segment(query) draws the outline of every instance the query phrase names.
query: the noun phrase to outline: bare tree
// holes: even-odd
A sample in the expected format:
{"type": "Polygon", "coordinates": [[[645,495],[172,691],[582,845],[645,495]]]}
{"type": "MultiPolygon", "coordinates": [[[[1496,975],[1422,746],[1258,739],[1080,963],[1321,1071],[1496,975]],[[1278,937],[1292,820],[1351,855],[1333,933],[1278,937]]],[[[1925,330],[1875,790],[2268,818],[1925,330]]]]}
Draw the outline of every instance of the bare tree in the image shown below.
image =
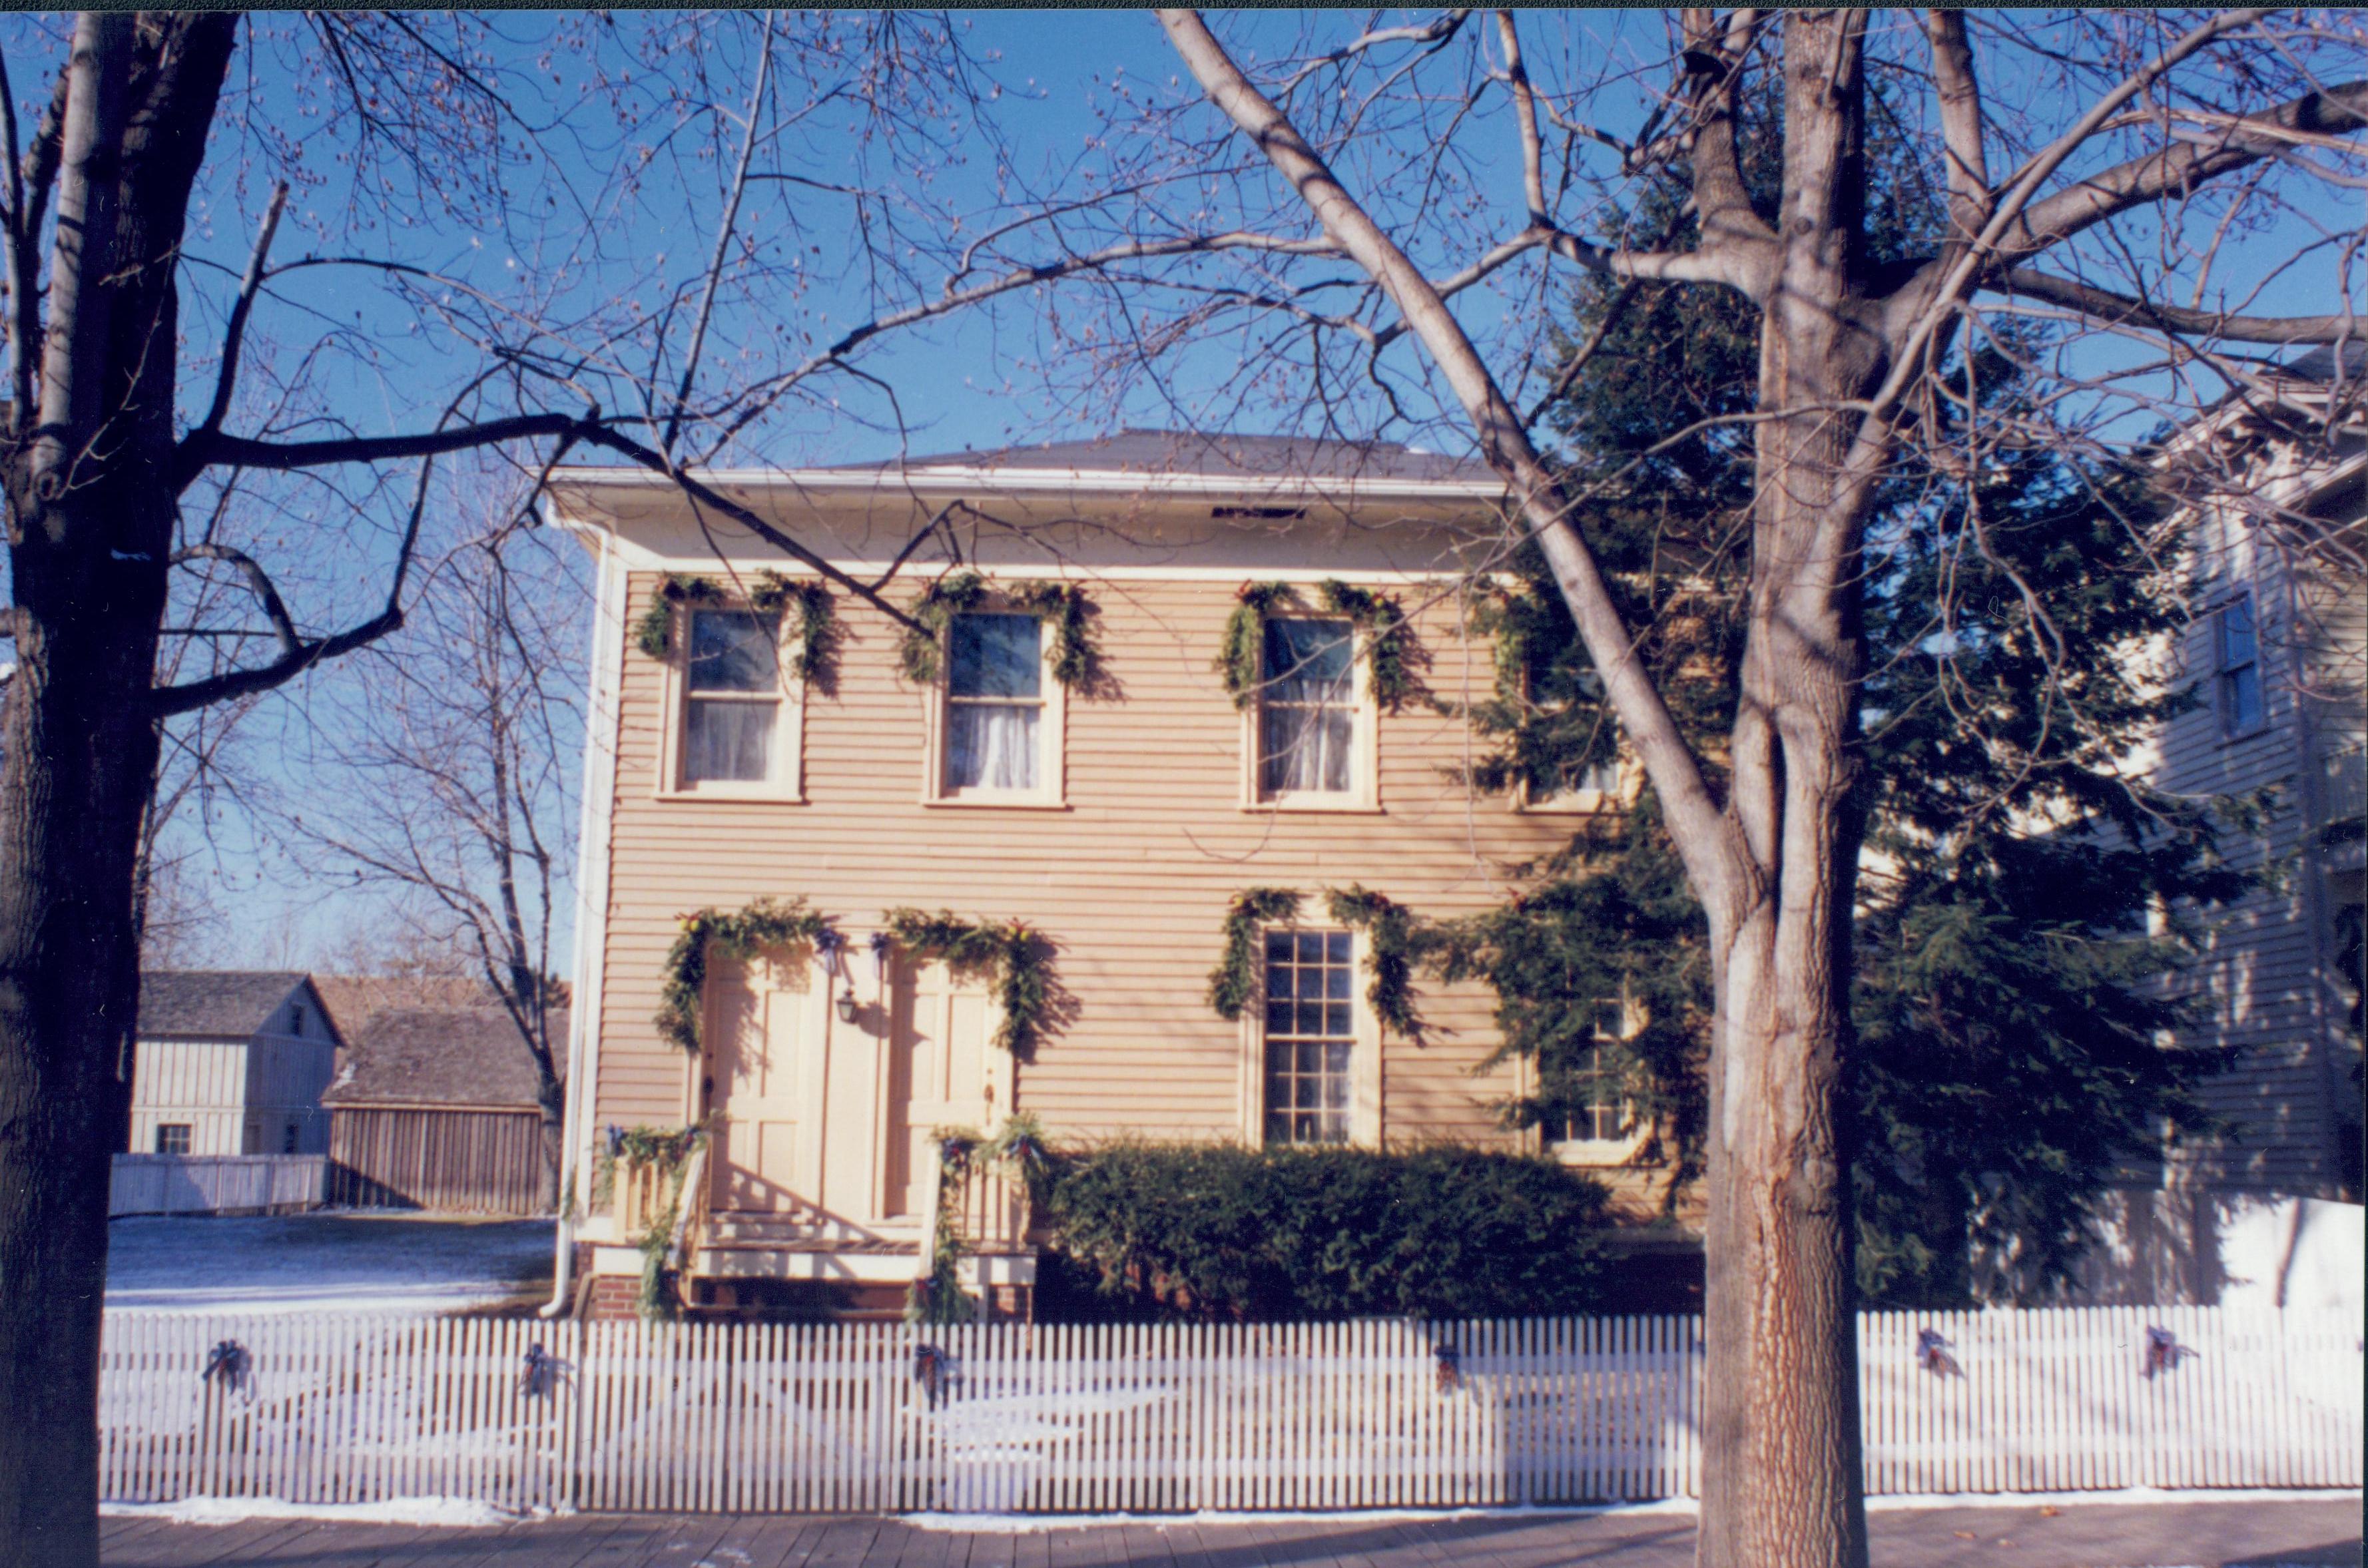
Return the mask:
{"type": "MultiPolygon", "coordinates": [[[[2033,45],[1987,99],[1972,17],[1938,12],[1913,28],[1875,13],[1694,13],[1677,21],[1664,87],[1615,135],[1604,88],[1551,94],[1531,81],[1512,15],[1494,19],[1495,58],[1434,103],[1465,114],[1492,88],[1504,95],[1513,148],[1495,165],[1520,183],[1524,222],[1453,269],[1421,267],[1336,168],[1388,162],[1370,145],[1391,85],[1415,66],[1394,59],[1380,88],[1316,97],[1305,127],[1290,94],[1361,54],[1439,51],[1466,18],[1363,36],[1344,49],[1254,80],[1193,13],[1162,13],[1191,78],[1289,192],[1260,227],[1296,238],[1308,222],[1367,281],[1362,322],[1335,272],[1325,315],[1366,345],[1410,335],[1513,494],[1518,531],[1538,542],[1659,801],[1710,924],[1718,1012],[1710,1071],[1708,1390],[1700,1561],[1709,1566],[1866,1562],[1850,1280],[1850,1207],[1838,1085],[1849,1049],[1850,934],[1863,812],[1858,778],[1866,517],[1903,445],[1919,438],[1918,401],[1957,394],[1941,378],[1956,334],[1997,334],[1993,314],[2042,303],[2059,313],[2163,341],[2169,367],[2207,366],[2240,388],[2248,375],[2226,344],[2333,342],[2356,331],[2350,310],[2283,320],[2169,300],[2172,278],[2203,295],[2227,225],[2267,217],[2279,193],[2359,162],[2345,138],[2368,124],[2368,85],[2322,81],[2320,65],[2356,66],[2358,37],[2250,12],[2053,24],[2004,16],[1987,29],[1993,51],[2033,45]],[[1546,461],[1507,387],[1523,368],[1512,354],[1492,365],[1447,301],[1525,251],[1618,277],[1735,291],[1757,308],[1760,345],[1750,578],[1738,715],[1719,770],[1689,747],[1640,659],[1572,512],[1573,484],[1546,461]],[[1922,255],[1879,267],[1869,257],[1868,138],[1917,133],[1907,115],[1919,105],[1941,148],[1949,224],[1922,255]],[[1634,250],[1556,221],[1554,193],[1591,157],[1618,177],[1671,165],[1690,182],[1691,244],[1634,250]],[[1737,122],[1759,103],[1778,120],[1782,159],[1772,190],[1755,191],[1738,155],[1737,122]],[[2116,267],[2118,288],[2093,279],[2144,229],[2148,260],[2116,267]],[[2032,78],[2057,74],[2053,104],[2037,108],[2032,78]]],[[[1436,204],[1453,155],[1408,146],[1395,161],[1429,175],[1436,204]]],[[[1313,290],[1265,287],[1304,329],[1313,290]]]]}
{"type": "MultiPolygon", "coordinates": [[[[108,1159],[129,1100],[121,1047],[138,1010],[139,874],[167,725],[296,683],[400,629],[411,608],[437,462],[494,450],[535,477],[569,451],[598,450],[677,483],[705,517],[730,518],[850,595],[883,603],[798,540],[704,482],[693,466],[871,403],[894,419],[894,395],[860,360],[882,335],[965,307],[919,291],[974,248],[959,214],[916,193],[998,143],[974,113],[994,89],[943,17],[832,16],[559,18],[521,40],[464,15],[111,13],[6,22],[6,65],[46,54],[55,73],[28,133],[8,70],[0,68],[0,243],[10,382],[0,435],[14,596],[4,615],[16,662],[0,705],[0,1563],[95,1564],[97,1369],[108,1159]],[[197,619],[204,585],[233,586],[245,613],[233,627],[197,619]],[[240,262],[208,256],[222,221],[253,224],[240,262]],[[654,235],[700,235],[689,267],[669,266],[654,235]],[[201,638],[197,660],[175,657],[174,636],[201,638]]],[[[989,227],[1030,222],[988,177],[989,227]]]]}
{"type": "Polygon", "coordinates": [[[495,527],[472,527],[472,513],[504,494],[497,477],[472,496],[465,486],[452,500],[465,540],[423,578],[402,637],[377,643],[362,658],[346,700],[314,705],[329,755],[303,792],[304,807],[279,814],[310,862],[394,893],[427,949],[450,955],[505,1008],[534,1071],[542,1127],[544,1207],[559,1203],[563,1144],[564,1040],[553,1033],[564,1002],[553,951],[555,922],[575,855],[570,761],[577,743],[574,670],[588,599],[569,542],[515,526],[518,507],[497,506],[495,527]]]}

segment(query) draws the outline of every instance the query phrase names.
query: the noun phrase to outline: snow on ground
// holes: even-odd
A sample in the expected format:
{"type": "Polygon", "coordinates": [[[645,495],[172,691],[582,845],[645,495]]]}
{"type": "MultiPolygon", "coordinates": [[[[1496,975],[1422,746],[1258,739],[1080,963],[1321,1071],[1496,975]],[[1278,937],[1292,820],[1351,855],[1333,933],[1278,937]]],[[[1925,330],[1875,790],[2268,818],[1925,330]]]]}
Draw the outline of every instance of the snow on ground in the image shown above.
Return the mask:
{"type": "Polygon", "coordinates": [[[329,1212],[270,1217],[131,1217],[110,1221],[108,1305],[193,1312],[409,1312],[429,1314],[547,1299],[552,1279],[553,1222],[382,1213],[329,1212]]]}

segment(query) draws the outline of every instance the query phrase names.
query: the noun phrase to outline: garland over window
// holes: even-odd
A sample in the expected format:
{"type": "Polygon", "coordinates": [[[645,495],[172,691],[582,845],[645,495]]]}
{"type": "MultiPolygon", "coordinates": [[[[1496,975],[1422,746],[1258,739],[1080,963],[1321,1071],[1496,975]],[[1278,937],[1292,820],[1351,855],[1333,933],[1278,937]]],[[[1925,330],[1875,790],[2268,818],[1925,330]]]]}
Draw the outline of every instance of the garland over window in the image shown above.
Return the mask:
{"type": "Polygon", "coordinates": [[[946,911],[930,914],[906,907],[885,912],[882,918],[892,937],[917,958],[944,960],[954,971],[991,974],[1002,1017],[993,1043],[1021,1060],[1029,1059],[1048,1028],[1053,998],[1051,943],[1023,921],[971,922],[946,911]]]}
{"type": "MultiPolygon", "coordinates": [[[[1366,932],[1372,978],[1367,995],[1377,1017],[1389,1028],[1419,1044],[1428,1028],[1416,1007],[1411,980],[1415,964],[1431,947],[1430,928],[1404,906],[1381,894],[1353,885],[1346,890],[1327,890],[1326,911],[1335,922],[1366,932]]],[[[1301,894],[1290,889],[1258,888],[1237,892],[1231,902],[1224,926],[1224,948],[1219,965],[1211,972],[1208,996],[1212,1009],[1226,1020],[1238,1020],[1258,994],[1258,936],[1263,926],[1295,919],[1302,906],[1301,894]]]]}
{"type": "Polygon", "coordinates": [[[700,1051],[700,999],[711,957],[744,959],[764,949],[799,942],[812,942],[832,928],[829,917],[805,909],[802,900],[785,903],[762,899],[735,913],[706,909],[682,917],[678,936],[666,956],[662,969],[661,1005],[655,1019],[661,1038],[692,1054],[700,1051]]]}
{"type": "Polygon", "coordinates": [[[1296,917],[1302,902],[1300,894],[1290,889],[1255,888],[1237,892],[1231,901],[1224,926],[1225,945],[1219,965],[1211,972],[1208,995],[1211,1006],[1223,1019],[1238,1020],[1258,992],[1258,939],[1261,926],[1296,917]]]}
{"type": "MultiPolygon", "coordinates": [[[[1368,668],[1368,688],[1378,708],[1395,714],[1411,701],[1438,706],[1419,672],[1429,665],[1429,652],[1416,637],[1396,597],[1328,579],[1317,586],[1317,602],[1323,611],[1349,619],[1362,642],[1359,653],[1368,668]]],[[[1287,609],[1305,610],[1304,602],[1292,584],[1272,582],[1247,584],[1237,591],[1237,606],[1229,618],[1215,666],[1238,709],[1252,703],[1264,679],[1265,627],[1268,619],[1287,609]]]]}
{"type": "MultiPolygon", "coordinates": [[[[811,682],[827,694],[835,689],[844,630],[837,620],[835,601],[827,586],[819,581],[793,581],[762,569],[752,577],[746,597],[747,607],[762,615],[791,615],[794,646],[786,665],[791,678],[811,682]]],[[[660,581],[635,629],[635,643],[646,656],[662,661],[671,656],[676,609],[686,605],[723,605],[730,600],[726,589],[710,577],[668,574],[660,581]]]]}
{"type": "Polygon", "coordinates": [[[955,615],[993,608],[1031,616],[1051,625],[1053,633],[1052,674],[1064,687],[1085,694],[1102,680],[1101,654],[1089,620],[1095,609],[1080,585],[1042,580],[991,591],[980,573],[963,571],[948,574],[925,586],[910,609],[915,627],[906,630],[900,647],[900,661],[906,678],[916,685],[932,685],[942,673],[943,631],[955,615]]]}

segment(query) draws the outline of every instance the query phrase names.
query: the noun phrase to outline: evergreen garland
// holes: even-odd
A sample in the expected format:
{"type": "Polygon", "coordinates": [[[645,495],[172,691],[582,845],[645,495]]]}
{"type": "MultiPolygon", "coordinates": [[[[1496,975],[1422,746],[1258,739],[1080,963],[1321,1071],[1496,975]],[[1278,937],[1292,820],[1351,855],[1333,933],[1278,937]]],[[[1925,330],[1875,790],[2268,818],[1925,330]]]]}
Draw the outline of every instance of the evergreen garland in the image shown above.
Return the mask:
{"type": "Polygon", "coordinates": [[[1253,700],[1263,678],[1264,628],[1267,619],[1278,606],[1295,601],[1295,591],[1286,582],[1246,583],[1236,593],[1237,603],[1227,622],[1219,654],[1212,666],[1221,675],[1236,708],[1247,708],[1253,700]]]}
{"type": "Polygon", "coordinates": [[[1327,910],[1337,923],[1366,931],[1372,974],[1367,998],[1384,1027],[1418,1044],[1423,1042],[1427,1026],[1417,1009],[1411,982],[1414,965],[1433,945],[1432,932],[1406,907],[1384,896],[1353,884],[1349,889],[1327,891],[1327,910]]]}
{"type": "Polygon", "coordinates": [[[926,585],[909,610],[914,626],[906,631],[900,645],[900,661],[905,677],[915,685],[932,685],[942,674],[944,631],[954,616],[986,608],[993,598],[1010,612],[1030,615],[1053,626],[1053,677],[1065,688],[1085,692],[1099,684],[1102,675],[1101,653],[1089,623],[1094,608],[1081,585],[1047,581],[1021,584],[994,594],[977,572],[962,571],[950,574],[926,585]]]}
{"type": "Polygon", "coordinates": [[[665,1266],[681,1201],[686,1168],[692,1153],[705,1142],[710,1129],[703,1125],[673,1129],[644,1126],[609,1128],[604,1144],[596,1158],[593,1206],[603,1207],[613,1199],[616,1170],[621,1165],[652,1167],[666,1179],[665,1194],[643,1233],[626,1239],[639,1249],[643,1260],[637,1304],[638,1314],[648,1320],[670,1315],[671,1305],[664,1290],[665,1266]]]}
{"type": "Polygon", "coordinates": [[[766,898],[734,913],[708,908],[682,917],[678,934],[663,962],[659,1008],[655,1019],[660,1037],[688,1052],[698,1053],[701,1044],[700,1023],[700,999],[711,954],[739,960],[766,948],[814,940],[831,927],[829,917],[805,909],[802,900],[784,904],[766,898]]]}
{"type": "Polygon", "coordinates": [[[1221,1018],[1237,1021],[1258,993],[1258,937],[1262,925],[1294,918],[1301,909],[1301,894],[1290,889],[1255,888],[1237,892],[1231,901],[1224,925],[1224,947],[1219,964],[1209,976],[1208,1000],[1221,1018]]]}
{"type": "MultiPolygon", "coordinates": [[[[1395,596],[1328,579],[1317,586],[1318,603],[1325,611],[1348,619],[1363,642],[1360,653],[1368,667],[1368,690],[1380,710],[1395,714],[1411,701],[1439,706],[1418,673],[1430,663],[1428,651],[1413,634],[1402,605],[1395,596]]],[[[1213,668],[1221,675],[1236,708],[1248,708],[1264,680],[1265,623],[1280,609],[1304,607],[1297,591],[1290,583],[1247,583],[1236,592],[1237,603],[1228,620],[1213,668]]]]}
{"type": "Polygon", "coordinates": [[[966,1130],[946,1130],[937,1136],[937,1153],[944,1169],[937,1194],[937,1222],[928,1272],[910,1287],[905,1315],[909,1322],[936,1325],[960,1324],[974,1319],[978,1305],[962,1287],[959,1265],[970,1250],[962,1226],[962,1186],[980,1146],[977,1135],[966,1130]]]}
{"type": "Polygon", "coordinates": [[[971,922],[944,910],[932,914],[908,908],[886,911],[882,918],[891,936],[916,957],[944,960],[953,971],[991,973],[1002,1017],[993,1043],[1021,1060],[1028,1060],[1046,1031],[1053,1003],[1052,945],[1024,921],[971,922]]]}
{"type": "Polygon", "coordinates": [[[719,603],[724,598],[723,590],[712,580],[703,576],[666,574],[655,587],[649,603],[635,626],[635,642],[642,652],[652,659],[664,660],[671,655],[675,611],[677,606],[698,603],[719,603]]]}
{"type": "MultiPolygon", "coordinates": [[[[835,687],[844,631],[837,620],[833,596],[820,581],[791,581],[767,569],[756,572],[746,595],[747,607],[759,614],[776,616],[793,611],[796,647],[788,663],[789,675],[799,681],[811,681],[827,692],[835,687]]],[[[635,644],[651,659],[665,660],[672,654],[675,609],[688,604],[719,605],[729,600],[727,591],[711,577],[668,574],[660,581],[635,628],[635,644]]]]}

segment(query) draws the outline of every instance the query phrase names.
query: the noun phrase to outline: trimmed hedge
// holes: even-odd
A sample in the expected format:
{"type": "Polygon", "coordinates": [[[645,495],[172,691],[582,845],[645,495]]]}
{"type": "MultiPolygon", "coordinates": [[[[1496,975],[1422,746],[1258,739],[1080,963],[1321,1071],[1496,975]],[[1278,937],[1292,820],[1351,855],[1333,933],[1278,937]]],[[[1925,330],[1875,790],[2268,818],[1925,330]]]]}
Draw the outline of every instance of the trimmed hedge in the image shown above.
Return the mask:
{"type": "Polygon", "coordinates": [[[1541,1159],[1446,1146],[1390,1153],[1347,1149],[1250,1150],[1230,1145],[1122,1143],[1053,1155],[1037,1180],[1037,1212],[1051,1243],[1039,1275],[1037,1313],[1049,1321],[1144,1320],[1316,1321],[1371,1315],[1446,1318],[1584,1312],[1596,1307],[1607,1191],[1590,1177],[1541,1159]]]}

